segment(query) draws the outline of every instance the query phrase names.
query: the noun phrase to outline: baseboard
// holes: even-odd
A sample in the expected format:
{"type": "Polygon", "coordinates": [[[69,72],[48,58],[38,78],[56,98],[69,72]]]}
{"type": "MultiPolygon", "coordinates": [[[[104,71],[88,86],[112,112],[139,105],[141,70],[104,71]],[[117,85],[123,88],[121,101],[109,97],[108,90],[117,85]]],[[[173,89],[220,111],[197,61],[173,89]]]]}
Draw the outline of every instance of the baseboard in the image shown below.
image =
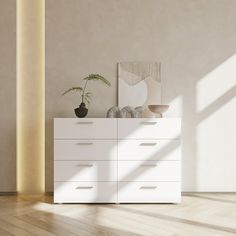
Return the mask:
{"type": "MultiPolygon", "coordinates": [[[[220,192],[200,192],[196,191],[190,192],[184,192],[186,191],[182,192],[183,197],[184,195],[199,194],[235,194],[236,192],[222,192],[224,191],[220,192]]],[[[0,192],[0,196],[12,196],[17,195],[17,192],[0,192]]],[[[48,196],[53,196],[53,192],[45,192],[45,195],[48,196]]]]}
{"type": "Polygon", "coordinates": [[[191,191],[187,192],[189,191],[186,191],[182,192],[182,195],[195,194],[235,194],[236,192],[230,191],[191,191]]]}
{"type": "MultiPolygon", "coordinates": [[[[19,194],[16,192],[0,192],[0,196],[13,196],[19,194]]],[[[53,192],[45,192],[45,195],[48,196],[53,196],[53,192]]]]}
{"type": "Polygon", "coordinates": [[[12,196],[17,195],[17,192],[0,192],[0,196],[12,196]]]}

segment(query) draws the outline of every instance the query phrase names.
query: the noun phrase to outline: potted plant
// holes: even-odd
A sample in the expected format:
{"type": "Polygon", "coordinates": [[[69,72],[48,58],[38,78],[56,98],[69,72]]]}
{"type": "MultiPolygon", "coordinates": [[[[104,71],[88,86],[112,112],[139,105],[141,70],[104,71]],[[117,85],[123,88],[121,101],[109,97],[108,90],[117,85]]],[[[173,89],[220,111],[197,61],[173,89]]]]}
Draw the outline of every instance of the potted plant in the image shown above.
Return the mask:
{"type": "Polygon", "coordinates": [[[76,108],[74,109],[76,116],[81,118],[86,116],[88,112],[88,110],[86,107],[86,103],[89,104],[90,102],[92,93],[86,91],[88,83],[91,81],[98,81],[102,83],[107,86],[111,86],[110,82],[102,76],[98,74],[91,74],[81,80],[84,82],[84,86],[83,87],[77,86],[79,87],[73,87],[65,91],[63,94],[64,95],[68,93],[73,91],[75,92],[79,92],[81,96],[81,103],[78,108],[76,108]]]}

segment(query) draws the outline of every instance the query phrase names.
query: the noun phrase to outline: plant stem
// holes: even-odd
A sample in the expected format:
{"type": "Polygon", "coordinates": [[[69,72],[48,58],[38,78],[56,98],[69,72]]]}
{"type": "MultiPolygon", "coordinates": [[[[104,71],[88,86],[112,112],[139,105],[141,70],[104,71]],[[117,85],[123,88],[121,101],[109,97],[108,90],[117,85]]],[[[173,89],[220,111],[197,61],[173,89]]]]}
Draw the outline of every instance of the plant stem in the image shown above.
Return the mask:
{"type": "Polygon", "coordinates": [[[82,97],[82,103],[84,103],[84,97],[85,91],[87,86],[88,80],[86,80],[83,90],[82,97]]]}

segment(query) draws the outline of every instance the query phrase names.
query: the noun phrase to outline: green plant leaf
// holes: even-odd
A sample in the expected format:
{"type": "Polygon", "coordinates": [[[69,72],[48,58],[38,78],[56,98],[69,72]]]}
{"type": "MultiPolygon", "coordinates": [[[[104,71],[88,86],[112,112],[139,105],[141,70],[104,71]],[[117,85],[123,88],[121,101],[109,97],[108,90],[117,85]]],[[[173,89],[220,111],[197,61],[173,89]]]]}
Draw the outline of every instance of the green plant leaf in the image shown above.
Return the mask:
{"type": "Polygon", "coordinates": [[[62,95],[64,95],[72,91],[77,92],[81,92],[84,90],[80,87],[73,87],[65,91],[62,95]]]}
{"type": "Polygon", "coordinates": [[[111,86],[110,82],[105,78],[102,76],[98,74],[90,74],[90,75],[84,78],[83,80],[95,81],[99,81],[103,83],[108,86],[111,86]]]}
{"type": "Polygon", "coordinates": [[[87,92],[87,93],[85,94],[89,96],[93,94],[91,92],[87,92]]]}

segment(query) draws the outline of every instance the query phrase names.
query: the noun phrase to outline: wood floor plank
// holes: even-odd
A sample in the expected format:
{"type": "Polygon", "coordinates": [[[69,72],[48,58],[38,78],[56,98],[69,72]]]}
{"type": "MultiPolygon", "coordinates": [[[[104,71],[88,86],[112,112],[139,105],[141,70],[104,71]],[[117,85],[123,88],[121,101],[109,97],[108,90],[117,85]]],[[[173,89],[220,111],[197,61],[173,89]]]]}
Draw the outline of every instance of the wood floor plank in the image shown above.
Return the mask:
{"type": "MultiPolygon", "coordinates": [[[[124,211],[127,213],[119,212],[119,210],[124,210],[116,206],[117,212],[113,216],[109,214],[105,211],[105,212],[100,211],[99,216],[97,220],[93,219],[94,220],[101,225],[103,225],[119,229],[127,230],[127,233],[131,228],[133,232],[139,233],[142,235],[172,235],[177,234],[186,235],[192,235],[196,236],[201,235],[207,236],[218,235],[229,235],[231,236],[235,234],[222,230],[218,230],[210,227],[206,227],[206,225],[200,225],[196,223],[170,217],[166,217],[155,213],[155,215],[145,214],[145,212],[124,211]]],[[[92,217],[90,220],[92,221],[92,217]]]]}
{"type": "Polygon", "coordinates": [[[56,235],[52,233],[42,229],[42,228],[34,226],[34,225],[18,218],[18,217],[9,216],[5,216],[4,219],[4,221],[9,223],[14,226],[22,229],[27,232],[28,232],[32,235],[43,236],[54,236],[56,235]]]}
{"type": "Polygon", "coordinates": [[[19,236],[29,236],[33,235],[40,236],[108,236],[236,236],[236,193],[225,194],[221,193],[195,193],[197,194],[190,193],[183,195],[183,200],[181,204],[84,204],[53,204],[51,196],[42,197],[26,196],[0,196],[0,236],[8,235],[19,236]]]}
{"type": "Polygon", "coordinates": [[[74,234],[72,233],[70,228],[65,229],[62,225],[54,221],[49,220],[45,221],[41,220],[41,217],[36,217],[38,218],[28,215],[22,215],[24,216],[19,216],[16,218],[23,220],[23,221],[35,226],[48,232],[50,232],[58,236],[64,236],[66,235],[71,236],[75,236],[78,234],[74,234]]]}
{"type": "MultiPolygon", "coordinates": [[[[59,215],[53,215],[53,220],[55,221],[62,226],[66,228],[68,228],[74,233],[80,235],[86,236],[103,235],[123,236],[124,234],[127,235],[127,232],[116,230],[112,228],[104,227],[99,225],[94,221],[93,220],[89,222],[84,219],[86,218],[79,216],[81,217],[70,217],[59,215]]],[[[47,214],[48,213],[38,212],[33,214],[35,218],[36,217],[43,218],[47,221],[52,217],[51,213],[47,214]]],[[[135,236],[138,234],[131,234],[129,235],[135,236]]]]}
{"type": "Polygon", "coordinates": [[[31,233],[26,230],[22,229],[21,227],[15,226],[15,225],[8,222],[2,219],[0,219],[0,228],[6,231],[12,235],[19,236],[30,236],[35,235],[31,233]]]}
{"type": "Polygon", "coordinates": [[[1,228],[0,229],[0,235],[3,236],[11,236],[14,235],[10,233],[1,228]]]}

